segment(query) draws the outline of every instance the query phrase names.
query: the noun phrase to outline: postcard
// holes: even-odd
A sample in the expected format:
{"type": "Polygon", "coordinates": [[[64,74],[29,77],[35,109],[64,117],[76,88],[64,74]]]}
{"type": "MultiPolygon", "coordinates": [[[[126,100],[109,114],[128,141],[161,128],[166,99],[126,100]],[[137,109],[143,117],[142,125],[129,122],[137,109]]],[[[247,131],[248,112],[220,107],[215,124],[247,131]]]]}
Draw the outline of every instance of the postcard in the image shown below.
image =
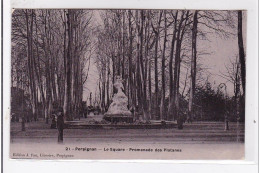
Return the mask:
{"type": "Polygon", "coordinates": [[[245,107],[247,71],[247,10],[153,9],[39,9],[19,8],[12,10],[11,23],[11,44],[10,129],[10,159],[36,159],[41,160],[86,159],[97,160],[116,159],[173,160],[245,160],[245,107]]]}

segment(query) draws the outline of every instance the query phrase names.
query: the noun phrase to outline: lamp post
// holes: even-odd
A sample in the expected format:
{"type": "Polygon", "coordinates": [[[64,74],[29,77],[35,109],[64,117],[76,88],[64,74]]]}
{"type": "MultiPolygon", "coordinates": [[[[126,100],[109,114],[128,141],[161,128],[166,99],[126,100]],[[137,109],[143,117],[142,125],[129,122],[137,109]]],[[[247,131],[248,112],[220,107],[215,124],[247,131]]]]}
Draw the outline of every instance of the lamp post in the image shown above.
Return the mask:
{"type": "Polygon", "coordinates": [[[227,112],[226,99],[227,101],[227,87],[225,83],[220,83],[218,87],[218,90],[223,88],[223,86],[225,90],[224,103],[224,112],[225,110],[224,117],[225,127],[225,131],[229,130],[229,122],[227,112]]]}

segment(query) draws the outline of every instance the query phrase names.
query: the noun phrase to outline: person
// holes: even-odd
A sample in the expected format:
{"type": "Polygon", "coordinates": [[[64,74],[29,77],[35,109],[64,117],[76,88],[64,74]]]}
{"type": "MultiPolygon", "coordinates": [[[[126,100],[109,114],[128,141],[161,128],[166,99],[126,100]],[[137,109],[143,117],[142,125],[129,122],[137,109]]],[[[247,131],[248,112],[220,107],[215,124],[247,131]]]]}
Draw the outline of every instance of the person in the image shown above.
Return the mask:
{"type": "Polygon", "coordinates": [[[225,123],[225,130],[229,130],[229,116],[228,118],[229,111],[225,111],[224,119],[225,123]]]}
{"type": "Polygon", "coordinates": [[[11,122],[15,122],[16,113],[15,115],[15,113],[11,113],[11,122]]]}
{"type": "Polygon", "coordinates": [[[30,122],[30,109],[27,105],[24,111],[25,118],[26,122],[30,122]]]}
{"type": "Polygon", "coordinates": [[[57,116],[57,122],[58,136],[58,143],[62,143],[63,141],[63,135],[64,123],[63,112],[62,108],[60,108],[57,116]]]}
{"type": "Polygon", "coordinates": [[[56,127],[56,113],[54,110],[51,117],[52,118],[51,127],[51,129],[55,129],[56,127]]]}

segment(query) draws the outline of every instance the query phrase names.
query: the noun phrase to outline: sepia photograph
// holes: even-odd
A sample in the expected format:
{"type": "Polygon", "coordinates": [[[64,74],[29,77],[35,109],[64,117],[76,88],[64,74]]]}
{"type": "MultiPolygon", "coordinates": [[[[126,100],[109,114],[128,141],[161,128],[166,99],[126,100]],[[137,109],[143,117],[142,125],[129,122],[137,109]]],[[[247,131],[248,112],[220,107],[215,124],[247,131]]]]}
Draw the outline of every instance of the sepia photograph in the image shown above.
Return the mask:
{"type": "Polygon", "coordinates": [[[245,115],[247,44],[247,10],[155,9],[12,9],[11,22],[11,70],[10,93],[10,159],[33,159],[46,160],[69,159],[95,159],[99,160],[114,159],[201,160],[245,160],[245,127],[246,113],[245,115]]]}

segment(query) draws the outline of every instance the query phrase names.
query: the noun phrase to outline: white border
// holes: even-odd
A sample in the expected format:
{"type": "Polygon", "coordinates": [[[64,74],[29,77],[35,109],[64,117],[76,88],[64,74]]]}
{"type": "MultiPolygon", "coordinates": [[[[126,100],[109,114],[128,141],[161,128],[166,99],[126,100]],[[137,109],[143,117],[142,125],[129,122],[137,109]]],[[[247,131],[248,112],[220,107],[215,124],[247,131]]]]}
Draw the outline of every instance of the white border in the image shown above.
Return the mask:
{"type": "Polygon", "coordinates": [[[56,171],[65,173],[74,171],[87,172],[138,172],[192,172],[194,173],[203,171],[212,173],[219,172],[234,172],[238,173],[251,172],[256,172],[258,168],[258,109],[258,41],[258,5],[257,0],[168,0],[11,0],[4,0],[4,46],[4,55],[3,76],[4,86],[3,97],[4,105],[3,109],[4,123],[4,169],[5,173],[20,172],[54,172],[56,171]],[[128,8],[141,9],[139,8],[167,9],[244,9],[248,11],[247,30],[248,33],[247,38],[247,86],[246,109],[246,136],[245,140],[246,152],[246,161],[160,161],[162,160],[154,161],[145,160],[117,161],[112,160],[108,161],[49,161],[37,161],[9,160],[9,133],[10,83],[10,54],[11,50],[10,46],[11,20],[11,8],[107,8],[128,8]]]}

